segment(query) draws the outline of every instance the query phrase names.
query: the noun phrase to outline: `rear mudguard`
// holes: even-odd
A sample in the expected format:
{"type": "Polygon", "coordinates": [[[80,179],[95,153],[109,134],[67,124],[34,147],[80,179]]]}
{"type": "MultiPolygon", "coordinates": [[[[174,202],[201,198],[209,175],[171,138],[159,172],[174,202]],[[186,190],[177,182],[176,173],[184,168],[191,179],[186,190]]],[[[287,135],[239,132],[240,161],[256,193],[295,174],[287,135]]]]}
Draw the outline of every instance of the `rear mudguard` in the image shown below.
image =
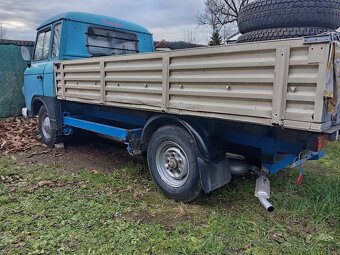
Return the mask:
{"type": "Polygon", "coordinates": [[[231,181],[232,176],[230,171],[229,170],[229,165],[228,160],[226,157],[225,159],[218,162],[208,161],[202,159],[199,156],[198,161],[202,187],[205,193],[208,193],[223,186],[227,184],[231,181]]]}

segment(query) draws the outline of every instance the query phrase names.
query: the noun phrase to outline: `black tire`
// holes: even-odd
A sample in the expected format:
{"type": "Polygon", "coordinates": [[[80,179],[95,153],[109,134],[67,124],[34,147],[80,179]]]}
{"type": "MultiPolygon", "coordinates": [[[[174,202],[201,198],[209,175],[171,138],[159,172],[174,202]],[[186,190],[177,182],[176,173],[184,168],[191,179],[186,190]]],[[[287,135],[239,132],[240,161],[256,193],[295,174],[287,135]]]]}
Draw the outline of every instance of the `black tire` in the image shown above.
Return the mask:
{"type": "Polygon", "coordinates": [[[165,126],[158,129],[152,136],[147,149],[147,158],[149,170],[154,181],[160,190],[168,197],[178,201],[188,203],[194,201],[202,192],[200,177],[198,166],[198,150],[195,141],[188,132],[177,126],[165,126]],[[181,171],[185,172],[183,169],[188,169],[187,174],[182,179],[176,180],[171,176],[175,168],[167,169],[164,165],[167,161],[170,165],[169,159],[178,158],[182,160],[175,160],[178,164],[177,168],[183,168],[181,171]],[[185,159],[172,153],[177,145],[178,145],[180,153],[185,159]],[[171,147],[163,153],[162,152],[164,146],[169,144],[175,147],[171,147]],[[162,167],[156,162],[161,162],[162,167]],[[170,157],[167,158],[167,153],[170,157]]]}
{"type": "Polygon", "coordinates": [[[270,28],[293,27],[323,27],[335,30],[340,26],[340,0],[258,0],[247,5],[240,10],[238,21],[239,30],[242,34],[253,31],[270,28]]]}
{"type": "Polygon", "coordinates": [[[303,27],[292,27],[290,28],[283,28],[265,29],[246,33],[238,38],[237,43],[251,42],[260,41],[274,40],[279,39],[294,38],[321,34],[327,32],[334,31],[326,28],[303,27]]]}
{"type": "Polygon", "coordinates": [[[55,144],[61,142],[61,138],[62,137],[58,136],[57,131],[52,128],[48,129],[48,132],[46,127],[44,127],[44,120],[47,118],[49,118],[48,112],[45,106],[42,106],[39,111],[38,118],[39,127],[39,131],[41,138],[42,142],[50,147],[54,147],[55,144]]]}

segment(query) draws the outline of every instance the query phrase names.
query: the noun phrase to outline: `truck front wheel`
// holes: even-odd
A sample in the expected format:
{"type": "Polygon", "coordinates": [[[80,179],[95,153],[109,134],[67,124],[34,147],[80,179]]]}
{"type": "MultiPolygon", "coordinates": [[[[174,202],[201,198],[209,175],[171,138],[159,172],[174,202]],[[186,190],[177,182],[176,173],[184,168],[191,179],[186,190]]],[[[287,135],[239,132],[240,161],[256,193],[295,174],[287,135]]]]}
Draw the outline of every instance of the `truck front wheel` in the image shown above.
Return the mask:
{"type": "Polygon", "coordinates": [[[202,190],[197,160],[198,156],[198,150],[195,142],[191,135],[182,128],[175,126],[164,126],[157,130],[152,136],[147,149],[147,159],[150,172],[153,179],[159,188],[166,196],[182,202],[191,202],[197,198],[201,194],[202,190]]]}
{"type": "Polygon", "coordinates": [[[48,113],[48,112],[45,106],[41,106],[38,117],[39,125],[39,131],[41,138],[42,142],[47,145],[51,147],[53,147],[57,142],[58,134],[57,136],[57,131],[52,128],[50,119],[48,113]]]}

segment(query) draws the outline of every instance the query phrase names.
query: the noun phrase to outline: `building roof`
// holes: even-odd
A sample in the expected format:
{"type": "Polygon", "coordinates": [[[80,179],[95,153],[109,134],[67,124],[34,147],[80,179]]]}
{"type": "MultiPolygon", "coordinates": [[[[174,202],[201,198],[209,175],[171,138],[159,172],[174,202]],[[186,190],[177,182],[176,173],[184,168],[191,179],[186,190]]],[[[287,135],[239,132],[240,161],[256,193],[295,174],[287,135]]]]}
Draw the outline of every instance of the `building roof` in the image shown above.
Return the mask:
{"type": "Polygon", "coordinates": [[[34,42],[32,41],[15,40],[0,39],[0,45],[10,45],[27,46],[34,46],[34,42]]]}
{"type": "Polygon", "coordinates": [[[76,21],[92,24],[103,26],[120,28],[121,29],[128,30],[141,33],[151,34],[146,28],[137,24],[130,22],[122,20],[107,16],[78,12],[67,12],[55,16],[43,22],[38,28],[38,30],[43,27],[59,20],[64,20],[62,19],[76,21]]]}

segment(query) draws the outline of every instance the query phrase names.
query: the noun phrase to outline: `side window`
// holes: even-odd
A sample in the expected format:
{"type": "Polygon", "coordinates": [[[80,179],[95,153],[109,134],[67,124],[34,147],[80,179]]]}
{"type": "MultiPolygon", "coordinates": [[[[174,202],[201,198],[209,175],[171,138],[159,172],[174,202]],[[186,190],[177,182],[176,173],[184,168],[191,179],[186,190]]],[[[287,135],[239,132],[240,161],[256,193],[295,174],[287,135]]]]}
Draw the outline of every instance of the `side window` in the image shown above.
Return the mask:
{"type": "Polygon", "coordinates": [[[110,29],[97,27],[89,27],[87,35],[88,35],[88,44],[87,46],[90,54],[94,56],[99,56],[118,55],[138,52],[137,47],[138,40],[136,34],[118,31],[110,29]]]}
{"type": "Polygon", "coordinates": [[[59,58],[60,50],[60,46],[61,28],[61,23],[59,23],[54,26],[53,40],[52,45],[52,47],[51,58],[56,59],[54,58],[59,58]]]}
{"type": "Polygon", "coordinates": [[[47,30],[38,33],[37,40],[34,53],[34,60],[39,61],[48,59],[49,50],[49,46],[51,34],[51,30],[47,30]]]}

